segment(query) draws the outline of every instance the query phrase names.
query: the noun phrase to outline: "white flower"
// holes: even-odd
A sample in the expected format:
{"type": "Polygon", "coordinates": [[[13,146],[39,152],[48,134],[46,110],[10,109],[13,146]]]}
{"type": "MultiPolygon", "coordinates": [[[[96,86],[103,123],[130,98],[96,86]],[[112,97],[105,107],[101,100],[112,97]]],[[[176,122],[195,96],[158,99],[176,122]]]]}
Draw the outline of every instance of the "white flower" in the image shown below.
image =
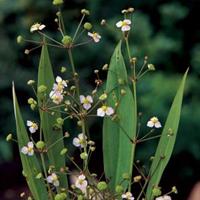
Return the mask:
{"type": "Polygon", "coordinates": [[[51,99],[52,99],[55,104],[60,104],[63,100],[64,97],[63,96],[60,92],[56,92],[52,90],[49,95],[51,99]]]}
{"type": "Polygon", "coordinates": [[[84,194],[86,191],[86,190],[88,183],[86,179],[85,181],[86,178],[83,174],[79,176],[78,177],[78,178],[75,183],[76,188],[79,188],[84,194]]]}
{"type": "Polygon", "coordinates": [[[85,97],[86,96],[80,95],[80,99],[81,105],[82,103],[85,110],[89,110],[91,107],[92,102],[93,104],[93,100],[91,96],[89,95],[85,97]]]}
{"type": "Polygon", "coordinates": [[[82,133],[77,136],[79,137],[75,137],[73,140],[73,144],[74,146],[84,148],[85,144],[86,146],[87,140],[86,142],[87,138],[85,135],[85,138],[83,133],[82,133]]]}
{"type": "Polygon", "coordinates": [[[123,32],[129,31],[131,27],[130,28],[131,22],[129,19],[124,19],[122,22],[120,19],[120,21],[116,23],[116,25],[119,29],[120,27],[123,32]]]}
{"type": "Polygon", "coordinates": [[[64,80],[59,76],[57,76],[56,79],[57,84],[54,84],[53,89],[55,91],[57,91],[62,92],[65,87],[67,87],[67,84],[65,80],[64,80]]]}
{"type": "Polygon", "coordinates": [[[88,36],[92,38],[94,41],[95,43],[96,41],[96,43],[100,41],[101,37],[98,33],[94,32],[93,33],[89,32],[88,31],[88,36]]]}
{"type": "Polygon", "coordinates": [[[32,25],[30,29],[30,32],[32,32],[44,29],[46,26],[44,24],[36,23],[32,25]]]}
{"type": "Polygon", "coordinates": [[[113,108],[111,107],[109,107],[105,105],[103,105],[103,106],[97,109],[97,116],[104,117],[105,115],[109,116],[113,114],[114,112],[113,108]]]}
{"type": "Polygon", "coordinates": [[[166,195],[158,197],[154,200],[171,200],[171,197],[169,195],[166,195]]]}
{"type": "Polygon", "coordinates": [[[38,129],[38,125],[34,122],[27,120],[27,126],[29,127],[29,131],[32,133],[35,133],[38,129]]]}
{"type": "Polygon", "coordinates": [[[31,156],[34,154],[34,148],[33,150],[34,145],[33,142],[29,142],[26,144],[28,145],[21,148],[21,152],[26,155],[31,156]]]}
{"type": "Polygon", "coordinates": [[[127,191],[124,195],[123,193],[121,197],[124,199],[130,200],[134,200],[134,196],[133,198],[132,193],[128,192],[127,191]]]}
{"type": "Polygon", "coordinates": [[[160,128],[162,127],[160,122],[159,121],[157,117],[153,117],[147,122],[147,126],[153,128],[151,127],[160,128]]]}
{"type": "Polygon", "coordinates": [[[54,186],[58,187],[59,186],[59,182],[58,177],[55,173],[53,173],[47,177],[47,181],[48,183],[52,183],[54,186]]]}

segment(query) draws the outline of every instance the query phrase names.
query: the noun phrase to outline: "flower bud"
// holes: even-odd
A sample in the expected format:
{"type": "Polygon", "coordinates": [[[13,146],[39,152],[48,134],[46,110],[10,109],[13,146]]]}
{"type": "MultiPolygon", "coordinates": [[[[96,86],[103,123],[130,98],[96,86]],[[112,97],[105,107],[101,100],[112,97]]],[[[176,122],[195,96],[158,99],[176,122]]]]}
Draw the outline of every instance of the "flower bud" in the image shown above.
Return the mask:
{"type": "Polygon", "coordinates": [[[86,160],[88,156],[89,155],[85,152],[84,152],[80,154],[80,158],[83,160],[86,160]]]}
{"type": "Polygon", "coordinates": [[[52,4],[53,2],[53,5],[59,5],[63,4],[63,0],[53,0],[52,4]]]}
{"type": "Polygon", "coordinates": [[[102,19],[100,24],[103,26],[106,25],[106,20],[104,19],[102,19]]]}
{"type": "Polygon", "coordinates": [[[153,196],[155,196],[156,197],[161,195],[161,193],[162,195],[161,188],[157,186],[155,186],[152,191],[153,196]]]}
{"type": "Polygon", "coordinates": [[[84,28],[84,29],[88,30],[88,31],[92,29],[92,24],[88,22],[86,22],[86,24],[85,22],[83,26],[84,28]]]}
{"type": "Polygon", "coordinates": [[[107,183],[104,181],[102,181],[98,183],[97,186],[98,190],[102,191],[107,189],[107,183]]]}
{"type": "Polygon", "coordinates": [[[55,198],[53,199],[56,200],[65,200],[67,197],[68,196],[64,193],[59,193],[61,194],[56,194],[55,198]]]}
{"type": "Polygon", "coordinates": [[[177,186],[173,186],[172,188],[172,192],[176,194],[178,193],[178,191],[176,187],[177,186]]]}
{"type": "Polygon", "coordinates": [[[47,89],[48,88],[44,85],[40,85],[38,88],[38,93],[42,93],[46,91],[47,89]]]}
{"type": "Polygon", "coordinates": [[[67,153],[68,149],[66,148],[64,148],[60,151],[60,155],[65,155],[67,153]]]}
{"type": "Polygon", "coordinates": [[[59,125],[63,125],[64,121],[62,118],[57,118],[56,121],[59,125]]]}
{"type": "Polygon", "coordinates": [[[29,98],[28,100],[28,104],[34,104],[35,100],[33,98],[29,98]]]}
{"type": "Polygon", "coordinates": [[[122,176],[123,179],[129,180],[130,179],[130,175],[127,173],[123,173],[122,176]]]}
{"type": "Polygon", "coordinates": [[[65,71],[67,70],[66,67],[62,66],[60,72],[61,70],[61,73],[67,72],[65,71]]]}
{"type": "Polygon", "coordinates": [[[36,147],[39,149],[43,149],[45,147],[45,143],[43,141],[39,141],[36,143],[36,147]]]}
{"type": "Polygon", "coordinates": [[[121,88],[120,93],[121,95],[125,95],[126,94],[126,90],[122,89],[121,88]]]}
{"type": "Polygon", "coordinates": [[[18,38],[16,39],[18,44],[21,44],[23,41],[23,37],[20,35],[16,37],[18,38]]]}
{"type": "Polygon", "coordinates": [[[90,14],[89,10],[85,9],[82,9],[81,12],[81,14],[86,15],[90,15],[90,14]]]}
{"type": "Polygon", "coordinates": [[[35,104],[31,104],[30,106],[31,110],[35,110],[36,105],[35,104]]]}
{"type": "Polygon", "coordinates": [[[63,35],[62,43],[67,46],[71,45],[72,43],[72,38],[70,36],[66,35],[64,37],[63,35]]]}
{"type": "Polygon", "coordinates": [[[82,121],[80,119],[77,123],[77,124],[80,128],[82,125],[82,121]]]}
{"type": "Polygon", "coordinates": [[[155,66],[152,64],[148,64],[147,66],[150,71],[155,71],[155,66]]]}
{"type": "Polygon", "coordinates": [[[120,78],[118,80],[119,85],[123,85],[124,84],[124,80],[120,78]]]}
{"type": "Polygon", "coordinates": [[[134,12],[134,8],[130,7],[130,9],[129,7],[127,11],[130,13],[134,12]]]}
{"type": "Polygon", "coordinates": [[[108,64],[104,64],[102,68],[103,72],[104,71],[108,70],[108,64]]]}
{"type": "Polygon", "coordinates": [[[29,80],[27,83],[27,85],[32,85],[36,82],[33,80],[29,80]]]}
{"type": "Polygon", "coordinates": [[[107,99],[107,94],[105,93],[103,94],[99,97],[99,100],[103,100],[102,101],[107,99]]]}
{"type": "Polygon", "coordinates": [[[138,176],[136,176],[133,178],[134,182],[140,182],[140,181],[142,178],[140,175],[138,176]]]}
{"type": "Polygon", "coordinates": [[[31,196],[28,196],[27,200],[33,200],[31,196]]]}
{"type": "Polygon", "coordinates": [[[96,148],[92,146],[88,147],[90,148],[90,151],[94,152],[96,148]]]}
{"type": "Polygon", "coordinates": [[[78,195],[78,196],[77,200],[84,200],[84,197],[82,195],[78,195]]]}
{"type": "Polygon", "coordinates": [[[42,173],[38,173],[35,178],[37,179],[41,179],[42,177],[42,173]]]}
{"type": "Polygon", "coordinates": [[[117,185],[115,189],[116,193],[120,194],[123,193],[124,188],[120,185],[117,185]]]}
{"type": "Polygon", "coordinates": [[[24,53],[27,55],[31,52],[29,51],[31,50],[25,49],[24,53]]]}
{"type": "Polygon", "coordinates": [[[6,140],[8,142],[12,140],[12,134],[11,133],[7,135],[6,140]]]}

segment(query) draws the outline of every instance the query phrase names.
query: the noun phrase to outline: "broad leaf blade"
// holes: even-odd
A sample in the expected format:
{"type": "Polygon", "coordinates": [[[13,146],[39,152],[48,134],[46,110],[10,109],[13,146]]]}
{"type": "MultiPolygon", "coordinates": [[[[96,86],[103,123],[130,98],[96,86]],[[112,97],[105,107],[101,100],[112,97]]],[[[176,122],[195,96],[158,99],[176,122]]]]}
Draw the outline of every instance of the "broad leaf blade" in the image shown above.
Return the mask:
{"type": "MultiPolygon", "coordinates": [[[[23,168],[23,171],[26,177],[27,182],[34,199],[41,200],[48,199],[48,194],[47,192],[45,183],[43,179],[36,179],[35,176],[39,173],[41,172],[40,166],[37,158],[35,155],[31,156],[24,155],[20,152],[20,156],[23,168]]],[[[15,91],[14,84],[12,88],[13,101],[15,118],[16,123],[17,135],[18,141],[19,151],[21,151],[21,148],[26,145],[30,141],[22,118],[17,99],[15,91]]]]}
{"type": "Polygon", "coordinates": [[[149,200],[153,199],[152,192],[153,187],[158,185],[159,183],[165,168],[167,165],[171,156],[174,146],[177,134],[181,111],[182,103],[183,96],[185,83],[188,71],[188,69],[185,73],[178,89],[167,118],[158,146],[156,152],[150,171],[150,180],[148,185],[147,190],[146,198],[149,200]]]}
{"type": "MultiPolygon", "coordinates": [[[[56,144],[51,147],[48,151],[47,153],[49,161],[49,164],[55,166],[56,171],[60,171],[60,167],[61,168],[65,166],[65,158],[62,156],[60,156],[60,151],[64,148],[64,144],[63,140],[59,140],[63,137],[63,133],[62,129],[57,130],[53,129],[53,126],[56,122],[57,117],[61,117],[60,113],[56,112],[52,115],[40,109],[40,113],[41,123],[44,139],[48,147],[56,142],[56,144]]],[[[52,89],[54,82],[55,82],[51,64],[47,47],[44,43],[42,49],[39,66],[38,75],[38,86],[43,85],[47,86],[47,99],[49,94],[52,89]]],[[[61,187],[66,187],[67,185],[67,178],[66,176],[61,174],[59,177],[61,187]]],[[[40,95],[38,92],[38,101],[41,106],[41,102],[40,95]]]]}
{"type": "MultiPolygon", "coordinates": [[[[121,53],[121,41],[117,46],[111,59],[110,65],[107,79],[106,90],[109,94],[107,101],[108,106],[115,107],[116,100],[119,101],[119,105],[116,111],[117,117],[120,119],[117,121],[113,121],[109,118],[104,118],[103,129],[103,144],[104,168],[106,177],[110,180],[110,188],[114,191],[116,185],[122,181],[122,177],[123,173],[128,173],[131,177],[132,171],[134,155],[135,145],[130,141],[134,139],[136,132],[136,119],[134,119],[134,112],[135,112],[133,95],[128,85],[128,80],[127,73],[124,62],[123,57],[121,53]],[[127,92],[124,96],[120,94],[121,88],[127,92]],[[119,86],[119,80],[125,84],[119,86]]],[[[126,182],[123,186],[127,187],[128,183],[126,182]]]]}

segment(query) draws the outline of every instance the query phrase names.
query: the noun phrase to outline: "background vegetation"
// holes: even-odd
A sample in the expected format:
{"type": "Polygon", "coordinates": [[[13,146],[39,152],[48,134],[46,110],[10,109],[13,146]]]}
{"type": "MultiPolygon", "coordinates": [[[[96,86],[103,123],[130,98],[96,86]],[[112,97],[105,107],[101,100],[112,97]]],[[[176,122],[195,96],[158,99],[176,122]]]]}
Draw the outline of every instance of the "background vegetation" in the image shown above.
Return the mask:
{"type": "MultiPolygon", "coordinates": [[[[133,26],[131,46],[132,51],[139,61],[143,61],[144,56],[148,56],[150,62],[155,64],[157,71],[146,76],[139,88],[140,97],[139,101],[140,107],[139,111],[143,113],[141,121],[145,123],[148,117],[153,114],[158,115],[162,122],[167,115],[168,110],[176,89],[177,84],[180,79],[180,75],[190,66],[190,71],[185,94],[180,128],[173,158],[170,163],[164,176],[163,185],[165,189],[171,185],[177,185],[179,192],[177,199],[186,199],[194,183],[200,179],[199,169],[200,165],[200,136],[199,132],[200,128],[200,108],[199,104],[200,100],[199,80],[200,68],[200,25],[197,20],[199,16],[200,2],[195,0],[184,0],[180,1],[176,0],[136,0],[132,1],[128,0],[112,0],[108,1],[104,0],[74,0],[70,2],[66,0],[64,7],[64,19],[68,33],[69,34],[73,32],[80,18],[80,8],[86,8],[91,10],[91,14],[88,19],[92,23],[102,36],[102,41],[97,45],[89,45],[86,47],[81,47],[74,52],[75,56],[76,64],[84,82],[84,86],[83,91],[92,92],[95,77],[92,73],[94,69],[100,68],[105,63],[109,61],[112,52],[115,44],[119,37],[116,33],[115,23],[121,18],[120,11],[124,8],[131,6],[136,10],[133,16],[133,26]],[[102,18],[106,19],[110,25],[107,29],[99,25],[102,18]]],[[[17,35],[22,35],[28,38],[36,38],[35,34],[30,34],[29,28],[35,21],[43,22],[48,28],[48,33],[61,40],[61,37],[55,33],[56,27],[54,20],[56,11],[50,0],[0,0],[0,132],[0,169],[1,177],[0,194],[1,199],[17,199],[11,188],[19,191],[23,189],[24,183],[20,175],[21,171],[20,163],[16,145],[5,142],[5,137],[9,131],[15,133],[15,128],[11,94],[11,83],[14,79],[23,110],[25,120],[31,116],[27,107],[27,98],[33,94],[26,85],[27,80],[36,78],[39,50],[35,51],[28,56],[24,54],[24,49],[31,47],[26,45],[21,46],[17,45],[16,40],[17,35]]],[[[51,48],[51,55],[55,72],[59,70],[61,66],[68,66],[67,56],[62,52],[51,48]]],[[[144,160],[149,158],[153,153],[152,142],[143,144],[139,149],[137,157],[144,164],[144,160]]],[[[101,136],[100,123],[95,123],[90,127],[94,132],[94,139],[100,141],[101,136]]],[[[105,78],[105,74],[102,74],[102,78],[105,78]]],[[[101,152],[96,153],[99,157],[101,152]]],[[[99,141],[98,146],[102,147],[99,141]]]]}

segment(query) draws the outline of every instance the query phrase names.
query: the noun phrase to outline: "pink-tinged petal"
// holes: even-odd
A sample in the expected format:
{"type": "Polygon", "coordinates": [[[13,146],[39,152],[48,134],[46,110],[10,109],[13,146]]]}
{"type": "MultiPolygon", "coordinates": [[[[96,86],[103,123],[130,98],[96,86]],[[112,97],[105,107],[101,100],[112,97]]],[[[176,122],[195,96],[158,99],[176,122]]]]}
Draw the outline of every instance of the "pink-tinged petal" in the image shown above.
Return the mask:
{"type": "Polygon", "coordinates": [[[109,116],[113,114],[114,112],[113,108],[112,107],[108,107],[106,111],[106,114],[109,116]]]}
{"type": "Polygon", "coordinates": [[[87,103],[89,104],[83,104],[83,106],[85,110],[89,110],[91,108],[91,104],[87,103]]]}
{"type": "Polygon", "coordinates": [[[33,142],[28,142],[27,146],[33,148],[34,146],[33,142]]]}
{"type": "Polygon", "coordinates": [[[94,42],[97,43],[101,40],[96,36],[94,37],[93,38],[94,42]]]}
{"type": "Polygon", "coordinates": [[[51,175],[47,177],[47,181],[48,183],[52,183],[53,181],[53,179],[51,175]]]}
{"type": "Polygon", "coordinates": [[[74,138],[73,141],[73,145],[77,147],[80,147],[80,140],[78,138],[74,138]]]}
{"type": "Polygon", "coordinates": [[[128,25],[124,25],[126,26],[122,26],[121,30],[124,32],[129,31],[130,30],[130,26],[128,25]]]}
{"type": "Polygon", "coordinates": [[[27,126],[32,126],[33,122],[28,120],[27,121],[27,126]]]}
{"type": "Polygon", "coordinates": [[[152,128],[154,125],[155,124],[151,121],[148,121],[147,126],[152,128]]]}
{"type": "Polygon", "coordinates": [[[122,27],[123,23],[124,22],[120,21],[116,23],[116,25],[118,28],[122,27]]]}
{"type": "Polygon", "coordinates": [[[80,102],[83,103],[84,103],[85,97],[84,95],[80,95],[80,102]]]}
{"type": "Polygon", "coordinates": [[[81,174],[78,178],[80,180],[85,180],[86,176],[85,178],[85,175],[81,174]]]}
{"type": "MultiPolygon", "coordinates": [[[[81,133],[79,134],[78,135],[78,139],[83,140],[84,139],[84,135],[85,134],[81,133]]],[[[85,138],[87,138],[86,135],[85,138]]]]}
{"type": "Polygon", "coordinates": [[[125,19],[124,22],[129,25],[131,24],[131,20],[127,19],[125,19]]]}
{"type": "Polygon", "coordinates": [[[97,109],[97,116],[104,117],[105,115],[105,113],[102,108],[98,108],[100,109],[97,109]]]}
{"type": "Polygon", "coordinates": [[[28,148],[25,146],[21,148],[21,153],[25,154],[25,156],[28,152],[28,148]]]}
{"type": "Polygon", "coordinates": [[[159,121],[155,123],[155,127],[157,128],[161,128],[162,127],[160,122],[159,121]]]}
{"type": "Polygon", "coordinates": [[[93,98],[89,95],[86,97],[89,102],[92,103],[93,103],[93,98]]]}
{"type": "Polygon", "coordinates": [[[89,32],[88,31],[88,36],[93,37],[93,33],[89,32]]]}
{"type": "Polygon", "coordinates": [[[163,198],[165,200],[171,200],[171,197],[168,195],[164,195],[163,198]]]}
{"type": "Polygon", "coordinates": [[[31,127],[29,129],[30,133],[35,133],[36,132],[35,128],[31,127]]]}

